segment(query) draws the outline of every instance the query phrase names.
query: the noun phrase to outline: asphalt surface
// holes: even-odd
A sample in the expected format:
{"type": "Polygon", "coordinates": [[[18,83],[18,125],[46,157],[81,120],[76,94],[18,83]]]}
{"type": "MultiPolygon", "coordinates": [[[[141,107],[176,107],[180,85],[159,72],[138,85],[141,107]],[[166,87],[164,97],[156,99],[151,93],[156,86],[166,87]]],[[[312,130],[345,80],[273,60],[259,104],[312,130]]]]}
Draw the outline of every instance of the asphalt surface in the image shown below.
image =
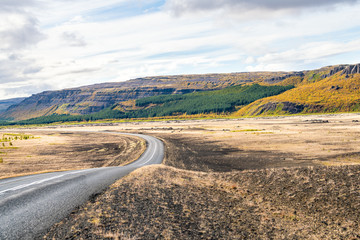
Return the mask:
{"type": "Polygon", "coordinates": [[[111,167],[62,172],[48,173],[0,180],[0,240],[23,239],[35,239],[40,238],[46,230],[69,214],[77,207],[89,200],[92,196],[99,193],[117,180],[134,170],[145,165],[158,164],[162,162],[164,155],[164,146],[161,141],[151,136],[136,134],[128,134],[138,136],[144,138],[147,142],[147,149],[139,159],[126,166],[120,167],[111,167]]]}

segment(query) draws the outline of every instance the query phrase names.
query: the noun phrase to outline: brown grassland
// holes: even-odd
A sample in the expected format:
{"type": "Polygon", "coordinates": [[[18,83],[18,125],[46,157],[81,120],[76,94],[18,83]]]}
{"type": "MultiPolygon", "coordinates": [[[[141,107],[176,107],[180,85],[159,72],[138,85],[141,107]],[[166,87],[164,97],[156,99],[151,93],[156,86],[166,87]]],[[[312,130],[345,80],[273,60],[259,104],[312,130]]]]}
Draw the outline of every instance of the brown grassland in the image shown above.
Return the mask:
{"type": "Polygon", "coordinates": [[[283,169],[248,170],[243,172],[237,171],[226,173],[210,173],[181,170],[172,167],[155,165],[140,169],[114,184],[103,194],[95,197],[88,203],[79,208],[64,220],[53,227],[46,235],[45,239],[359,239],[359,182],[360,166],[322,167],[283,169]]]}
{"type": "Polygon", "coordinates": [[[344,115],[303,116],[280,118],[268,118],[230,120],[182,121],[130,123],[123,123],[113,127],[98,127],[103,130],[112,128],[119,131],[140,132],[157,136],[166,143],[166,158],[164,164],[145,167],[134,172],[114,184],[102,194],[93,197],[90,202],[77,209],[63,221],[55,225],[43,238],[48,239],[222,239],[360,239],[359,211],[360,203],[360,127],[358,114],[346,114],[344,115]]]}
{"type": "MultiPolygon", "coordinates": [[[[0,178],[2,178],[45,172],[84,169],[97,167],[123,165],[137,159],[145,149],[146,145],[144,140],[136,137],[115,134],[74,132],[62,131],[25,131],[26,134],[33,137],[26,140],[15,139],[3,142],[5,146],[0,145],[0,157],[2,160],[0,164],[0,178]]],[[[0,133],[0,139],[5,135],[8,139],[8,131],[5,130],[0,133]]],[[[25,133],[17,131],[16,134],[20,136],[25,133]]]]}
{"type": "MultiPolygon", "coordinates": [[[[67,218],[57,224],[45,234],[44,239],[360,239],[360,233],[360,129],[360,114],[333,115],[238,119],[118,123],[111,126],[78,126],[66,129],[68,134],[53,133],[54,137],[69,138],[73,135],[83,135],[85,139],[94,138],[86,153],[100,141],[96,140],[97,133],[85,133],[89,130],[105,130],[142,133],[156,136],[164,141],[166,148],[164,164],[145,167],[137,170],[115,183],[101,194],[92,197],[90,201],[72,212],[67,218]]],[[[76,153],[78,148],[73,148],[72,154],[64,155],[64,160],[75,154],[74,159],[80,158],[82,152],[76,153]]],[[[48,145],[59,149],[59,153],[65,150],[64,145],[48,145]]],[[[98,157],[93,154],[92,162],[88,163],[91,168],[98,157]]],[[[73,144],[83,144],[74,140],[73,144]]]]}

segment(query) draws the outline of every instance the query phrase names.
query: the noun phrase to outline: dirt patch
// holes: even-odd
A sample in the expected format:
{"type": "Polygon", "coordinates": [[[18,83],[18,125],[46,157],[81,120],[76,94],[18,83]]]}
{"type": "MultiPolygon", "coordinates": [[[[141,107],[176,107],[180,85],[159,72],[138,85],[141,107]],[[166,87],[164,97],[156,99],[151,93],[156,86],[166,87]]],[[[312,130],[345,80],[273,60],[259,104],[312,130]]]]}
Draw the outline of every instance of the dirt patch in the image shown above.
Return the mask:
{"type": "Polygon", "coordinates": [[[83,169],[96,167],[124,165],[136,159],[142,154],[146,147],[145,141],[136,137],[116,134],[102,133],[70,132],[40,132],[30,132],[36,138],[20,141],[12,141],[12,146],[2,147],[0,145],[0,157],[4,160],[0,164],[0,178],[19,175],[24,175],[37,172],[59,171],[73,169],[83,169]]]}
{"type": "Polygon", "coordinates": [[[225,173],[203,173],[183,170],[162,166],[149,166],[136,171],[113,185],[103,194],[96,197],[89,203],[81,207],[51,229],[44,239],[202,239],[358,239],[360,235],[360,214],[358,210],[360,206],[360,166],[299,168],[293,169],[274,169],[225,173]]]}

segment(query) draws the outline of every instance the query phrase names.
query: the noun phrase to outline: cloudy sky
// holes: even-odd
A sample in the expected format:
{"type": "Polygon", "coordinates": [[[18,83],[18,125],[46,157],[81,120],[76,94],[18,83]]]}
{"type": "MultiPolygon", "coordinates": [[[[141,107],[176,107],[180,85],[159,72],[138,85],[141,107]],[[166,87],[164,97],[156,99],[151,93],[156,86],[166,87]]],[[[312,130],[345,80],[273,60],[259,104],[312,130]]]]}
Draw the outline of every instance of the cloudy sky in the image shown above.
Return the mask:
{"type": "Polygon", "coordinates": [[[54,90],[112,81],[122,81],[138,77],[176,74],[287,70],[285,71],[311,69],[335,64],[360,62],[360,1],[354,0],[188,0],[0,0],[0,99],[26,96],[46,90],[54,90]]]}

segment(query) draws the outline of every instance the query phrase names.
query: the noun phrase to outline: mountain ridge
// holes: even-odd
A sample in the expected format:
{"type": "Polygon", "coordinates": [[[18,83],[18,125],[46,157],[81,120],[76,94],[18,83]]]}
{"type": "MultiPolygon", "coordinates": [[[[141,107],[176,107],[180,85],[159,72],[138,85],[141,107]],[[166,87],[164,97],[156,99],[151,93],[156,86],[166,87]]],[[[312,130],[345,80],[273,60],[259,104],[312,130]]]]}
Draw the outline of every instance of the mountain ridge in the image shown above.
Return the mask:
{"type": "Polygon", "coordinates": [[[360,64],[342,64],[340,65],[328,66],[313,70],[286,72],[247,72],[237,73],[181,75],[148,77],[133,79],[123,82],[109,82],[55,91],[45,91],[41,93],[35,94],[19,103],[11,106],[4,112],[0,114],[0,118],[17,121],[56,114],[83,115],[94,114],[110,107],[123,112],[136,110],[135,100],[160,95],[183,94],[202,91],[219,90],[230,86],[258,84],[267,86],[274,85],[288,86],[292,85],[296,87],[277,96],[260,99],[246,106],[239,106],[235,116],[257,116],[325,112],[348,111],[360,111],[360,91],[360,64]]]}
{"type": "Polygon", "coordinates": [[[8,110],[0,114],[0,119],[15,120],[23,120],[43,116],[48,116],[54,114],[89,114],[94,113],[118,103],[134,100],[141,98],[165,94],[180,94],[200,91],[221,89],[230,86],[262,81],[276,76],[280,77],[290,73],[282,72],[259,72],[257,73],[240,73],[183,75],[148,77],[129,80],[124,82],[104,83],[55,91],[46,91],[30,96],[19,103],[11,106],[8,110]]]}

